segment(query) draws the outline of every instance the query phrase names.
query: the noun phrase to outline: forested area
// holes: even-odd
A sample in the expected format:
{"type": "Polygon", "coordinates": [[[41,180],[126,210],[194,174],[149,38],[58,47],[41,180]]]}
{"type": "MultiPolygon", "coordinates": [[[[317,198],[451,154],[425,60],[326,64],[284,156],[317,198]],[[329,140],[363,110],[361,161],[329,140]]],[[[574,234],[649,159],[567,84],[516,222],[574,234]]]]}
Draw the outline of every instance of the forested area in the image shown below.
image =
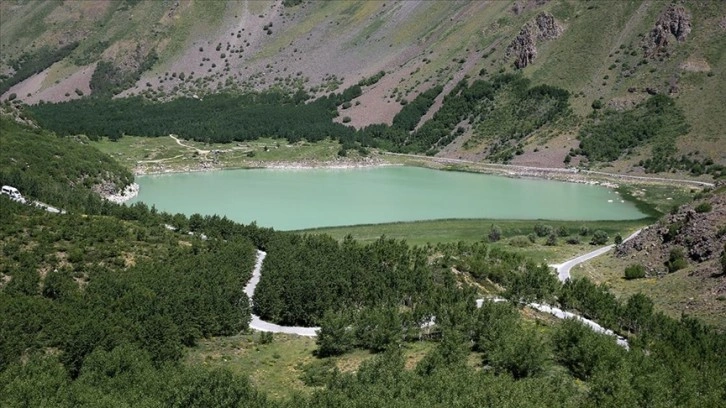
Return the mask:
{"type": "Polygon", "coordinates": [[[331,121],[337,114],[336,107],[360,94],[360,87],[355,87],[338,94],[320,98],[313,103],[305,104],[308,96],[303,93],[288,96],[278,93],[268,93],[237,95],[223,94],[209,95],[202,99],[180,98],[165,103],[154,103],[139,97],[115,99],[89,98],[56,104],[40,104],[29,108],[40,125],[63,135],[84,134],[90,137],[106,136],[114,139],[126,134],[148,136],[167,136],[172,133],[183,138],[206,142],[225,142],[253,140],[262,137],[282,137],[294,142],[303,139],[310,141],[322,140],[329,137],[341,139],[354,132],[351,128],[331,121]]]}
{"type": "Polygon", "coordinates": [[[124,207],[93,199],[78,201],[53,195],[45,185],[92,198],[89,186],[78,180],[85,173],[122,177],[115,164],[90,146],[4,123],[3,142],[18,137],[39,148],[39,155],[4,156],[0,168],[3,183],[22,157],[20,182],[39,186],[36,197],[55,205],[70,204],[68,215],[52,214],[0,197],[0,386],[1,406],[210,406],[281,407],[512,405],[521,406],[720,406],[726,397],[725,336],[689,317],[676,320],[654,311],[652,301],[640,294],[619,301],[602,286],[580,279],[561,285],[546,266],[530,263],[525,257],[482,243],[410,247],[404,242],[382,238],[368,246],[349,239],[338,242],[326,236],[304,236],[237,224],[223,217],[161,213],[142,204],[124,207]],[[254,307],[276,321],[321,324],[315,362],[360,347],[377,353],[353,372],[343,373],[328,364],[307,380],[319,385],[311,393],[286,400],[269,399],[240,374],[181,364],[180,357],[202,337],[236,334],[246,329],[250,310],[242,289],[252,270],[255,247],[268,251],[254,307]],[[575,322],[553,322],[523,308],[522,302],[547,301],[584,314],[629,337],[630,351],[575,322]],[[430,342],[435,346],[413,365],[401,353],[412,342],[430,342]],[[512,302],[486,302],[477,310],[475,301],[478,289],[501,294],[512,302]],[[52,160],[57,156],[74,159],[79,167],[52,160]],[[98,167],[83,168],[85,159],[98,167]]]}
{"type": "Polygon", "coordinates": [[[670,97],[663,95],[654,95],[631,110],[623,112],[608,110],[595,115],[595,119],[582,128],[579,135],[581,153],[594,161],[614,161],[647,143],[653,143],[651,158],[640,162],[647,172],[654,173],[668,171],[675,169],[692,171],[695,175],[710,173],[717,177],[722,173],[724,167],[716,165],[711,161],[704,163],[693,161],[686,157],[677,158],[676,139],[688,132],[689,126],[682,111],[670,97]]]}
{"type": "Polygon", "coordinates": [[[3,221],[0,228],[3,237],[0,252],[3,260],[0,272],[4,282],[0,298],[0,331],[4,340],[0,346],[0,369],[18,360],[26,353],[51,349],[62,350],[61,360],[71,376],[77,376],[87,355],[97,349],[109,350],[127,344],[145,351],[155,363],[179,360],[183,346],[192,346],[199,337],[234,334],[245,328],[249,320],[249,305],[242,289],[250,275],[254,261],[254,246],[244,237],[223,242],[212,240],[203,241],[197,236],[187,238],[167,230],[160,215],[140,210],[144,220],[133,220],[129,210],[125,220],[110,216],[56,215],[14,203],[3,197],[0,211],[3,221]]]}
{"type": "Polygon", "coordinates": [[[7,118],[0,118],[0,180],[19,189],[23,195],[69,210],[78,209],[87,210],[91,207],[99,207],[103,204],[100,197],[92,191],[92,187],[104,184],[114,185],[119,190],[133,182],[133,175],[109,156],[76,140],[60,138],[42,129],[35,129],[20,125],[7,118]]]}
{"type": "Polygon", "coordinates": [[[443,91],[443,87],[439,85],[425,91],[420,94],[412,101],[405,104],[399,113],[394,116],[392,123],[392,127],[410,132],[413,131],[422,118],[433,104],[436,97],[443,91]]]}
{"type": "Polygon", "coordinates": [[[89,86],[94,96],[107,97],[111,97],[134,85],[141,78],[141,74],[149,69],[155,64],[158,59],[156,52],[152,50],[149,54],[144,57],[137,68],[127,71],[116,67],[114,63],[102,60],[98,62],[90,80],[89,86]]]}
{"type": "Polygon", "coordinates": [[[469,84],[463,79],[444,99],[444,103],[440,110],[413,135],[410,142],[419,151],[443,148],[464,130],[457,128],[459,124],[466,121],[476,129],[475,133],[476,137],[494,139],[495,143],[490,153],[492,159],[506,161],[510,159],[518,142],[545,124],[550,123],[569,111],[569,93],[563,89],[542,85],[532,87],[529,79],[513,74],[495,75],[490,81],[478,79],[469,84]]]}
{"type": "Polygon", "coordinates": [[[46,103],[26,108],[39,124],[62,135],[84,134],[93,138],[103,136],[115,139],[127,134],[155,137],[176,134],[183,138],[206,142],[226,142],[252,140],[262,137],[283,137],[292,142],[302,140],[315,141],[329,138],[338,139],[346,150],[357,146],[378,147],[394,151],[432,154],[459,136],[460,122],[482,123],[482,137],[498,138],[496,152],[506,149],[507,154],[496,156],[506,161],[517,142],[535,130],[567,112],[569,94],[564,90],[546,86],[531,87],[529,80],[519,75],[496,75],[491,81],[477,80],[470,85],[463,80],[444,99],[444,104],[434,117],[413,131],[443,89],[438,85],[422,93],[406,104],[394,118],[392,126],[377,124],[359,130],[333,121],[338,115],[337,107],[347,103],[361,95],[361,84],[355,85],[343,91],[308,101],[309,95],[301,91],[291,96],[274,92],[250,93],[241,95],[219,94],[206,96],[202,99],[180,98],[168,102],[156,103],[138,97],[118,99],[89,98],[54,104],[46,103]]]}
{"type": "MultiPolygon", "coordinates": [[[[404,105],[394,118],[391,125],[375,124],[359,129],[335,121],[340,106],[347,107],[362,93],[361,87],[373,84],[386,73],[381,72],[343,91],[310,100],[311,96],[302,90],[290,95],[273,91],[241,94],[212,94],[201,99],[184,97],[165,102],[153,102],[141,97],[111,99],[113,80],[121,78],[110,66],[100,64],[94,75],[108,77],[100,82],[111,88],[95,89],[93,97],[53,104],[45,103],[25,108],[40,125],[63,135],[84,134],[91,138],[108,137],[113,140],[128,134],[154,137],[172,134],[202,142],[225,142],[254,140],[263,137],[283,137],[294,143],[303,139],[312,142],[329,138],[341,141],[342,150],[372,147],[395,152],[434,154],[468,130],[473,133],[464,148],[483,143],[488,144],[487,156],[489,160],[505,163],[524,151],[524,140],[536,132],[551,127],[572,116],[569,105],[569,93],[563,89],[546,85],[533,86],[530,80],[519,74],[497,74],[488,79],[462,80],[443,98],[443,104],[429,121],[419,123],[444,87],[432,87],[404,105]]],[[[584,120],[579,135],[580,147],[571,151],[568,159],[581,153],[591,162],[606,162],[616,160],[646,144],[653,144],[651,156],[638,163],[651,173],[678,170],[690,171],[693,175],[709,174],[719,179],[726,169],[711,159],[700,160],[685,156],[676,157],[675,140],[688,132],[689,126],[682,111],[669,96],[655,95],[628,111],[598,110],[584,120]]]]}

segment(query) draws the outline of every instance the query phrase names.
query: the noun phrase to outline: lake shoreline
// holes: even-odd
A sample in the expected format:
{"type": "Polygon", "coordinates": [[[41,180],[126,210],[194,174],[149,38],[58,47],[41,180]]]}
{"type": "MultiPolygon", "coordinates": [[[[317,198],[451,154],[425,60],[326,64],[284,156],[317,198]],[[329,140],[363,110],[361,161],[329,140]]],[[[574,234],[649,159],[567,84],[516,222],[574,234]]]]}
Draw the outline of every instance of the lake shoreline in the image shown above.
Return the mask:
{"type": "Polygon", "coordinates": [[[572,183],[550,182],[539,180],[429,169],[421,167],[387,164],[368,169],[339,170],[323,167],[301,170],[297,167],[285,166],[285,170],[270,168],[247,171],[174,173],[138,178],[142,192],[129,203],[142,201],[164,211],[188,214],[224,214],[231,219],[243,223],[252,222],[282,230],[295,230],[315,227],[458,218],[584,220],[642,219],[645,214],[625,202],[611,189],[572,183]],[[537,205],[533,206],[531,200],[537,198],[537,205]]]}
{"type": "MultiPolygon", "coordinates": [[[[197,166],[172,167],[162,166],[138,166],[132,170],[136,176],[206,172],[229,170],[274,169],[285,170],[328,169],[357,169],[396,166],[407,166],[420,167],[443,171],[449,171],[492,175],[520,179],[548,180],[600,186],[615,190],[621,187],[619,183],[627,184],[649,183],[698,187],[707,187],[712,184],[693,180],[682,180],[633,176],[620,174],[589,171],[572,168],[543,168],[490,163],[482,163],[434,157],[389,153],[361,158],[340,158],[336,160],[319,161],[315,160],[285,161],[250,161],[241,166],[229,166],[201,163],[197,166]]],[[[138,195],[138,186],[131,195],[126,192],[115,194],[111,200],[117,203],[123,203],[138,195]]],[[[624,196],[625,201],[638,202],[634,197],[624,196]]]]}

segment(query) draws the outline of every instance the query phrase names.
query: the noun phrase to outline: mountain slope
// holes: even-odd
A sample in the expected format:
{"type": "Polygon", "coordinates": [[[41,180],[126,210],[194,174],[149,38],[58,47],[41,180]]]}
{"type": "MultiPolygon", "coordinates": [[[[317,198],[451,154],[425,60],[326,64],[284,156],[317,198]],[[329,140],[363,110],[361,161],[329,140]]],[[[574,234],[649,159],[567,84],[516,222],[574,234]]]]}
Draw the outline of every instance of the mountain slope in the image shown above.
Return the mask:
{"type": "MultiPolygon", "coordinates": [[[[445,87],[423,119],[428,121],[441,106],[444,98],[461,79],[490,78],[495,73],[521,71],[533,84],[561,87],[569,92],[573,116],[538,128],[521,138],[513,163],[562,167],[570,149],[578,149],[577,132],[595,106],[628,111],[654,94],[670,95],[684,114],[690,130],[676,141],[677,154],[691,154],[690,159],[726,164],[726,142],[723,137],[726,52],[726,4],[719,2],[672,3],[660,1],[597,2],[549,1],[367,1],[301,2],[270,1],[220,2],[185,1],[151,2],[125,0],[120,2],[3,2],[0,6],[2,26],[0,68],[7,76],[0,84],[18,81],[17,72],[28,76],[5,91],[1,99],[16,98],[28,103],[74,99],[90,94],[127,96],[141,94],[152,100],[164,100],[177,95],[196,96],[228,90],[280,89],[289,92],[301,89],[318,96],[353,85],[382,71],[386,74],[363,88],[363,94],[340,112],[356,127],[390,122],[403,105],[436,84],[445,87]],[[56,50],[73,45],[68,56],[56,50]]],[[[462,133],[438,154],[479,160],[489,158],[496,141],[483,135],[474,122],[461,122],[462,133]]],[[[648,143],[633,149],[613,163],[612,171],[627,171],[651,155],[648,143]]],[[[573,165],[582,159],[575,155],[573,165]]]]}

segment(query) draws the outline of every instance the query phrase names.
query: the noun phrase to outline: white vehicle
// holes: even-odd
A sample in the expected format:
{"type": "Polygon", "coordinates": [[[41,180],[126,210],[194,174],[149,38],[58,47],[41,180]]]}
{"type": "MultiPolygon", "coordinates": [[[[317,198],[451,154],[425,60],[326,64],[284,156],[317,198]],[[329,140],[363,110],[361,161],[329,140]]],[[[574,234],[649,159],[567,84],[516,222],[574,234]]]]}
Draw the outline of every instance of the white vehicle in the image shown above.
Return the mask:
{"type": "Polygon", "coordinates": [[[17,201],[23,203],[25,203],[25,199],[16,188],[7,185],[3,185],[0,191],[1,194],[5,194],[9,196],[12,200],[17,201]]]}

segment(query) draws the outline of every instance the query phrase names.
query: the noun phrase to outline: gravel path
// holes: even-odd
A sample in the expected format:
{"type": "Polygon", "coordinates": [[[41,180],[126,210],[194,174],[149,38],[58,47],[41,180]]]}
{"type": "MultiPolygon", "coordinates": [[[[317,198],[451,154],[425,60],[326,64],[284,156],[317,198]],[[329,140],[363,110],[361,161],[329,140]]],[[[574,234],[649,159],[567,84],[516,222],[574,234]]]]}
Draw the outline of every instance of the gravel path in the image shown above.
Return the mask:
{"type": "Polygon", "coordinates": [[[673,179],[657,177],[641,176],[586,170],[582,170],[575,168],[538,167],[508,164],[491,163],[461,159],[413,154],[386,152],[380,152],[384,155],[405,157],[446,164],[465,164],[478,166],[514,175],[534,176],[541,177],[553,175],[568,176],[570,175],[579,177],[591,175],[600,176],[615,180],[633,180],[649,182],[664,182],[674,184],[681,184],[712,188],[716,184],[702,181],[683,179],[673,179]]]}

